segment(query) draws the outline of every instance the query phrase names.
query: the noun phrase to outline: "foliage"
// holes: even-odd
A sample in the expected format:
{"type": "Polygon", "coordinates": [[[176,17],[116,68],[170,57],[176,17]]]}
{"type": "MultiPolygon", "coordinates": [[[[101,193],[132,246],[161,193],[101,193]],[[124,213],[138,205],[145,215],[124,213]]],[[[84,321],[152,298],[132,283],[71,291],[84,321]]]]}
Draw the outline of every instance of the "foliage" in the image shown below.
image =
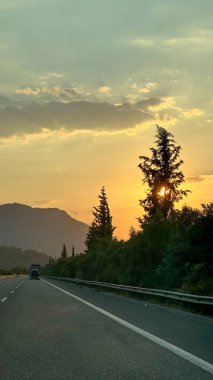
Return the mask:
{"type": "Polygon", "coordinates": [[[213,292],[212,282],[213,270],[213,211],[212,202],[208,205],[203,205],[202,210],[200,211],[184,207],[181,212],[178,212],[178,216],[174,223],[174,230],[170,242],[167,247],[165,256],[157,271],[161,285],[167,289],[181,288],[195,293],[199,292],[207,294],[213,292]]]}
{"type": "Polygon", "coordinates": [[[14,270],[9,270],[1,269],[0,267],[0,276],[7,275],[11,275],[15,273],[14,270]]]}
{"type": "Polygon", "coordinates": [[[180,290],[193,293],[204,294],[213,294],[213,269],[212,265],[213,261],[213,211],[212,203],[208,205],[204,205],[201,211],[184,206],[183,209],[175,212],[167,219],[163,218],[160,212],[145,225],[143,231],[138,232],[134,231],[129,240],[125,241],[114,239],[103,238],[98,240],[94,246],[86,254],[78,255],[64,259],[61,258],[51,263],[53,275],[58,276],[70,277],[89,280],[99,281],[137,286],[159,288],[170,290],[180,290]]]}
{"type": "Polygon", "coordinates": [[[110,214],[105,188],[104,187],[101,189],[101,193],[98,198],[99,198],[99,205],[98,207],[94,207],[94,209],[93,213],[94,219],[89,229],[85,243],[88,251],[89,250],[93,248],[93,247],[100,239],[105,238],[112,239],[113,233],[115,229],[112,224],[112,217],[110,214]]]}
{"type": "Polygon", "coordinates": [[[66,246],[64,243],[61,255],[61,257],[65,259],[66,257],[67,259],[67,251],[66,246]]]}
{"type": "Polygon", "coordinates": [[[179,170],[183,162],[179,160],[180,146],[176,146],[172,134],[163,128],[157,127],[157,148],[151,148],[152,158],[141,156],[142,162],[139,166],[144,175],[144,183],[148,184],[149,190],[145,199],[140,202],[146,213],[145,217],[141,222],[144,229],[137,231],[130,227],[129,239],[123,242],[113,238],[113,228],[105,190],[103,187],[99,198],[100,202],[98,207],[94,207],[94,219],[87,236],[87,254],[72,256],[67,258],[63,257],[51,262],[46,268],[46,273],[50,272],[56,276],[72,277],[82,279],[154,288],[184,291],[193,293],[213,295],[213,203],[202,205],[201,211],[185,206],[180,210],[175,210],[174,205],[189,192],[178,188],[184,181],[183,173],[179,170]]]}
{"type": "Polygon", "coordinates": [[[188,194],[189,190],[183,190],[179,188],[184,181],[184,176],[179,167],[184,163],[179,158],[181,147],[176,145],[172,134],[162,127],[157,126],[156,144],[156,148],[150,148],[151,153],[151,157],[144,156],[140,156],[141,163],[138,165],[142,172],[144,177],[143,182],[148,185],[148,189],[146,199],[140,200],[140,204],[144,209],[146,214],[144,218],[139,220],[142,224],[154,216],[159,209],[165,218],[170,216],[174,209],[174,203],[179,201],[188,194]]]}

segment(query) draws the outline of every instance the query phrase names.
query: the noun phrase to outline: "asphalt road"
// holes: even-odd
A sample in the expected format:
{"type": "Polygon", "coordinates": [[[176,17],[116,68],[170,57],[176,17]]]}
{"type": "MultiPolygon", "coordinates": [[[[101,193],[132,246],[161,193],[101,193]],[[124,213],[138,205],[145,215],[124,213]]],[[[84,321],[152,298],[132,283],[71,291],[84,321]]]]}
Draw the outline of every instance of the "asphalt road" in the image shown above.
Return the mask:
{"type": "Polygon", "coordinates": [[[26,277],[20,277],[0,283],[0,380],[14,379],[50,379],[103,380],[108,379],[137,380],[202,380],[213,379],[213,375],[209,372],[213,358],[213,323],[212,319],[177,311],[106,293],[100,293],[95,290],[81,287],[72,284],[51,280],[47,280],[52,284],[42,281],[30,280],[26,277]],[[141,335],[139,331],[145,331],[171,344],[196,357],[198,362],[194,364],[168,349],[162,346],[141,335]],[[207,363],[208,371],[200,368],[200,358],[207,363]],[[120,318],[126,322],[126,327],[120,323],[120,318]],[[129,328],[129,324],[134,327],[135,331],[129,328]],[[71,294],[81,299],[72,298],[71,294]],[[81,300],[86,301],[90,304],[84,304],[81,300]]]}

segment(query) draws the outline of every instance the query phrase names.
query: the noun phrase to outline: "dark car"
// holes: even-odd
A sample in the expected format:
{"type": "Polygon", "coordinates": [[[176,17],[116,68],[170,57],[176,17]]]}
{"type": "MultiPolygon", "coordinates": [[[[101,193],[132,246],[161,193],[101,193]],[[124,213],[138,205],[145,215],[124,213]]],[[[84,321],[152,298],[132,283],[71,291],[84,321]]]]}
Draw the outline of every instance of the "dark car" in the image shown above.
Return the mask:
{"type": "Polygon", "coordinates": [[[30,281],[31,279],[35,279],[39,280],[39,271],[36,269],[32,269],[30,277],[30,281]]]}

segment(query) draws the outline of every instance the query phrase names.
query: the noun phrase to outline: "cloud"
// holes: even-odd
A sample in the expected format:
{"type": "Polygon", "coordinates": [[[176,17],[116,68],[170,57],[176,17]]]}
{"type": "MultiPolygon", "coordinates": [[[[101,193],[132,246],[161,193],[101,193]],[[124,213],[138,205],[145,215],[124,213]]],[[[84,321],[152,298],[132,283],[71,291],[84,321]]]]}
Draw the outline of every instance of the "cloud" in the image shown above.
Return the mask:
{"type": "Polygon", "coordinates": [[[147,38],[138,38],[131,41],[132,46],[133,45],[146,47],[150,47],[155,45],[156,41],[155,39],[147,38]]]}
{"type": "MultiPolygon", "coordinates": [[[[0,109],[0,133],[1,143],[10,137],[10,141],[14,143],[19,140],[19,136],[24,136],[26,142],[49,137],[58,138],[68,138],[71,133],[88,133],[88,131],[98,134],[109,133],[131,133],[131,130],[135,134],[146,125],[154,125],[158,123],[168,127],[176,124],[178,117],[182,116],[187,118],[200,117],[204,112],[199,109],[183,109],[177,106],[174,97],[154,97],[138,100],[138,95],[130,94],[128,100],[121,103],[115,103],[79,100],[76,90],[72,88],[62,88],[58,85],[50,88],[45,88],[45,93],[51,93],[57,100],[27,103],[18,103],[10,104],[4,103],[0,109]]],[[[27,96],[37,90],[29,88],[21,89],[21,94],[27,96]]]]}
{"type": "Polygon", "coordinates": [[[200,109],[196,108],[189,110],[182,110],[183,115],[187,118],[191,118],[198,117],[202,116],[204,112],[200,109]]]}
{"type": "Polygon", "coordinates": [[[105,102],[74,101],[70,102],[52,102],[40,104],[36,103],[25,104],[21,107],[5,107],[0,110],[0,136],[3,138],[10,136],[40,133],[42,131],[55,131],[63,129],[69,131],[83,130],[100,131],[117,131],[132,128],[144,122],[151,121],[155,124],[156,114],[152,111],[156,107],[160,107],[164,103],[164,99],[158,98],[151,98],[131,103],[128,102],[116,105],[105,102]]]}
{"type": "Polygon", "coordinates": [[[63,89],[64,92],[72,95],[78,95],[79,93],[79,89],[77,88],[71,88],[67,87],[63,89]]]}
{"type": "Polygon", "coordinates": [[[149,109],[153,111],[160,111],[166,109],[173,109],[177,110],[176,103],[175,99],[172,97],[163,97],[161,98],[152,98],[156,100],[154,101],[150,104],[149,105],[149,109]],[[159,99],[162,101],[158,102],[158,100],[159,99]]]}
{"type": "Polygon", "coordinates": [[[105,85],[106,86],[101,86],[98,88],[98,92],[104,94],[108,94],[111,90],[111,88],[110,87],[105,85]]]}
{"type": "Polygon", "coordinates": [[[57,207],[58,205],[61,201],[60,199],[46,199],[42,200],[43,199],[39,200],[35,200],[28,203],[33,207],[34,207],[34,206],[39,208],[39,207],[43,208],[43,207],[47,208],[47,207],[51,208],[53,207],[57,207]]]}
{"type": "Polygon", "coordinates": [[[34,88],[34,89],[30,87],[26,87],[28,88],[19,89],[15,90],[16,95],[17,94],[32,95],[37,95],[41,93],[42,91],[42,90],[38,88],[34,88]]]}
{"type": "Polygon", "coordinates": [[[174,46],[179,45],[194,44],[198,44],[203,43],[206,39],[202,37],[178,37],[176,38],[168,39],[164,40],[164,44],[168,45],[172,45],[174,46]]]}
{"type": "Polygon", "coordinates": [[[146,87],[144,87],[138,90],[140,91],[137,92],[142,93],[149,93],[150,91],[150,89],[149,88],[145,86],[146,87]]]}
{"type": "MultiPolygon", "coordinates": [[[[153,82],[149,80],[148,82],[142,85],[138,84],[135,82],[132,83],[130,87],[136,92],[139,94],[148,93],[149,93],[160,84],[156,83],[158,82],[153,82]]],[[[129,97],[134,95],[130,94],[129,97]]],[[[136,96],[135,94],[134,96],[136,96]]]]}
{"type": "Polygon", "coordinates": [[[159,109],[159,108],[161,109],[166,107],[167,108],[165,105],[167,102],[167,98],[157,98],[152,97],[154,98],[145,99],[138,101],[135,105],[135,106],[145,110],[146,109],[151,110],[156,108],[159,109]]]}
{"type": "Polygon", "coordinates": [[[190,177],[186,177],[186,181],[189,182],[201,182],[205,179],[204,178],[203,176],[188,176],[190,177]]]}
{"type": "Polygon", "coordinates": [[[149,93],[155,88],[159,85],[158,84],[157,82],[150,82],[146,83],[143,87],[138,89],[138,93],[149,93]]]}
{"type": "Polygon", "coordinates": [[[194,31],[192,30],[190,34],[182,36],[178,36],[173,38],[166,39],[164,40],[164,44],[173,46],[182,45],[194,45],[206,43],[212,43],[213,37],[213,32],[212,30],[202,29],[195,29],[194,31]]]}
{"type": "Polygon", "coordinates": [[[66,88],[59,86],[54,86],[50,87],[40,87],[35,88],[29,87],[18,89],[15,90],[15,93],[18,94],[24,95],[41,96],[46,94],[49,95],[58,96],[73,95],[77,95],[79,94],[76,89],[67,87],[66,88]]]}
{"type": "Polygon", "coordinates": [[[54,77],[61,78],[65,75],[61,73],[50,72],[52,73],[48,73],[47,76],[49,77],[53,77],[56,78],[54,77]]]}
{"type": "Polygon", "coordinates": [[[155,99],[161,99],[161,101],[160,102],[156,101],[149,105],[149,110],[155,112],[166,110],[168,110],[172,111],[176,114],[178,114],[183,116],[186,118],[196,118],[201,116],[205,113],[200,109],[196,108],[189,109],[185,109],[177,106],[175,98],[171,97],[163,97],[161,98],[152,98],[155,99]]]}
{"type": "Polygon", "coordinates": [[[49,73],[48,73],[39,77],[40,80],[46,80],[54,78],[54,79],[57,78],[63,78],[64,76],[64,74],[63,73],[59,73],[51,72],[49,73]]]}
{"type": "MultiPolygon", "coordinates": [[[[82,135],[95,134],[91,130],[87,129],[89,130],[84,129],[80,130],[73,129],[72,131],[62,128],[56,129],[54,130],[46,128],[42,128],[41,130],[35,131],[33,133],[28,131],[24,132],[21,134],[19,133],[4,137],[0,137],[0,141],[1,145],[7,146],[14,145],[25,145],[39,142],[40,144],[42,141],[55,142],[61,140],[66,140],[70,138],[82,136],[82,135]]],[[[60,167],[56,167],[56,171],[60,171],[60,167]]]]}
{"type": "Polygon", "coordinates": [[[39,206],[43,206],[48,204],[51,203],[49,200],[37,200],[33,201],[33,204],[39,206]]]}
{"type": "Polygon", "coordinates": [[[208,174],[206,175],[202,175],[192,176],[186,177],[186,181],[188,182],[192,182],[197,183],[205,181],[210,182],[212,182],[213,176],[212,174],[208,174]]]}
{"type": "Polygon", "coordinates": [[[202,45],[208,43],[212,43],[213,38],[213,34],[212,30],[208,30],[196,29],[195,30],[191,30],[191,32],[187,34],[174,36],[173,38],[167,38],[163,37],[161,38],[157,36],[152,38],[148,37],[141,37],[133,39],[129,41],[129,44],[133,46],[140,46],[146,48],[157,47],[162,46],[160,47],[167,46],[174,47],[190,45],[190,46],[197,45],[202,45]]]}

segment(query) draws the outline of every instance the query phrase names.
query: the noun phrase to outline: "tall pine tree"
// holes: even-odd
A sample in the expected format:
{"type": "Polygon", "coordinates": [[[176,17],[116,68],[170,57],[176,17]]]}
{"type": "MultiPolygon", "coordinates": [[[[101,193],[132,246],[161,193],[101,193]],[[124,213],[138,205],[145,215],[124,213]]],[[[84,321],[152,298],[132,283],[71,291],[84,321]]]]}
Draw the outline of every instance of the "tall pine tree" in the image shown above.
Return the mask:
{"type": "Polygon", "coordinates": [[[188,195],[189,190],[180,189],[180,185],[184,182],[184,176],[179,167],[183,164],[183,160],[179,159],[181,148],[180,146],[176,145],[172,134],[162,127],[157,126],[157,131],[155,144],[157,144],[155,148],[150,148],[151,153],[151,157],[143,156],[138,157],[143,161],[138,165],[142,172],[144,177],[143,182],[148,185],[147,196],[142,200],[140,200],[140,204],[144,209],[146,214],[143,219],[139,219],[142,225],[159,212],[165,218],[169,217],[174,209],[174,204],[182,199],[183,197],[188,195]]]}
{"type": "Polygon", "coordinates": [[[63,258],[67,258],[67,251],[66,246],[64,243],[63,248],[61,253],[61,257],[63,258]]]}
{"type": "Polygon", "coordinates": [[[113,236],[113,232],[115,229],[112,224],[112,217],[110,213],[106,192],[104,186],[101,190],[101,194],[98,196],[99,200],[99,204],[98,207],[94,207],[93,213],[94,219],[88,231],[87,237],[85,243],[88,251],[89,250],[95,246],[96,242],[103,238],[107,238],[112,239],[113,236]]]}

